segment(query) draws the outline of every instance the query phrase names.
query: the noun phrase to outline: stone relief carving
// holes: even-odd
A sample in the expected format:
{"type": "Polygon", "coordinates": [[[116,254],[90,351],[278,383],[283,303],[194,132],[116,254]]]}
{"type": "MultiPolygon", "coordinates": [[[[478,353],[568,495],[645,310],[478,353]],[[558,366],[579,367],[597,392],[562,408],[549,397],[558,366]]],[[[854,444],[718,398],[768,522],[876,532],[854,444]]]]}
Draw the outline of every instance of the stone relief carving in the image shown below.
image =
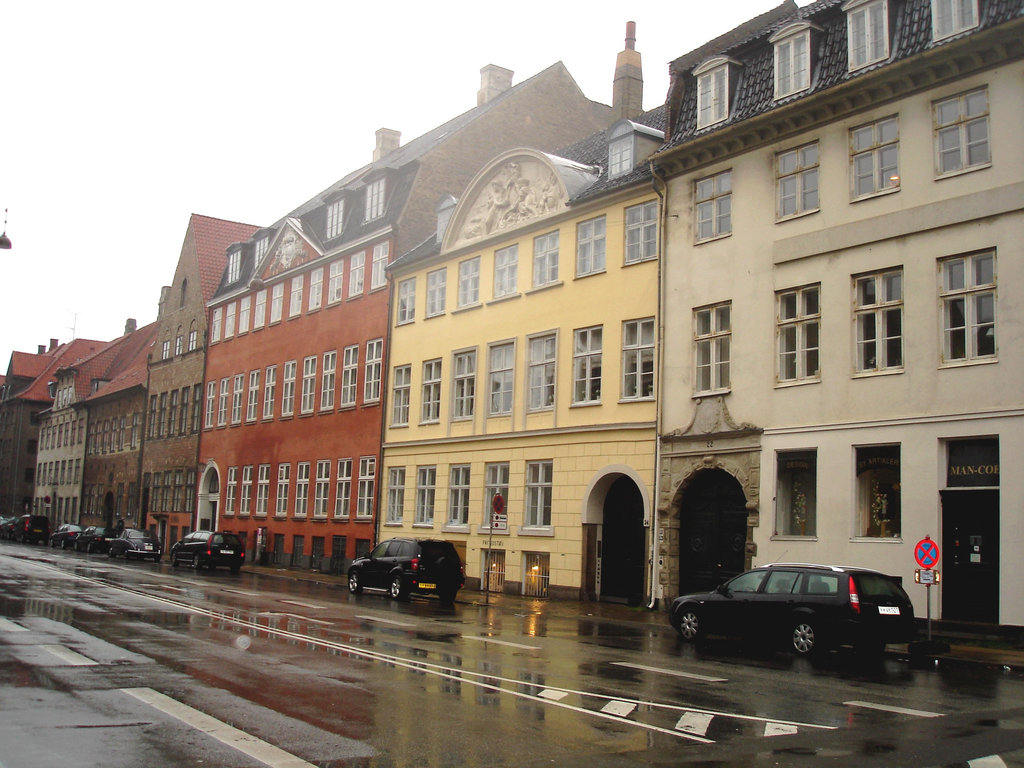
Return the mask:
{"type": "Polygon", "coordinates": [[[460,241],[479,238],[517,225],[555,211],[562,207],[564,201],[560,182],[552,170],[540,162],[511,160],[499,169],[489,181],[485,189],[470,208],[458,239],[460,241]]]}
{"type": "Polygon", "coordinates": [[[270,276],[286,270],[306,259],[307,253],[303,239],[293,230],[289,230],[283,234],[280,244],[277,249],[273,260],[267,272],[270,276]]]}
{"type": "Polygon", "coordinates": [[[697,403],[693,417],[688,427],[683,430],[674,430],[665,437],[675,437],[702,436],[712,434],[720,434],[732,432],[761,432],[760,428],[752,424],[736,422],[732,417],[722,396],[707,398],[701,398],[697,403]]]}

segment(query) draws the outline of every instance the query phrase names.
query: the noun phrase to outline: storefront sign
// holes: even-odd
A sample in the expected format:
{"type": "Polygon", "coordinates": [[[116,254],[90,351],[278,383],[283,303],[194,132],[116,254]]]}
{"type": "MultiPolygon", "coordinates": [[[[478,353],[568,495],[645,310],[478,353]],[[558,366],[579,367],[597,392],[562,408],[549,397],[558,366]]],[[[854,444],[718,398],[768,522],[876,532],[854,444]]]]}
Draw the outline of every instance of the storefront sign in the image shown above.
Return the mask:
{"type": "Polygon", "coordinates": [[[947,487],[999,487],[999,461],[998,440],[994,439],[954,441],[948,444],[947,487]]]}

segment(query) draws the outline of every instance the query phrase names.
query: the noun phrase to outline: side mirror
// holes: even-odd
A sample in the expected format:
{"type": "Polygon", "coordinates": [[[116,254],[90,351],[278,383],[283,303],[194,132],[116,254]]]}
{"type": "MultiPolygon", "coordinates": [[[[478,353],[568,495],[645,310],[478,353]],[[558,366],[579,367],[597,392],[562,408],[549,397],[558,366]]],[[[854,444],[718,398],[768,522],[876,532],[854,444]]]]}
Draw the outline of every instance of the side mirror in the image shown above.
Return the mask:
{"type": "Polygon", "coordinates": [[[715,588],[715,592],[724,596],[729,596],[730,592],[726,584],[727,583],[722,583],[715,588]]]}

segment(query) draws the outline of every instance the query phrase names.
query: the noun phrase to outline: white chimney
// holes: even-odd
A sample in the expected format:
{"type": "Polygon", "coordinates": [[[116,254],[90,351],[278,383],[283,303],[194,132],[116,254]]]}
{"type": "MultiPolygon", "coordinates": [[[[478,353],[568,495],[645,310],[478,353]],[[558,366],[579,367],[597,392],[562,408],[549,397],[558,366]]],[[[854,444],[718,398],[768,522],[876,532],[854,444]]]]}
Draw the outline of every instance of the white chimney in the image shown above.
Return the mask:
{"type": "Polygon", "coordinates": [[[502,93],[510,89],[514,72],[510,70],[493,64],[489,64],[480,70],[481,78],[481,87],[478,92],[477,99],[478,106],[488,103],[502,93]]]}
{"type": "Polygon", "coordinates": [[[376,130],[376,145],[373,156],[374,163],[400,146],[400,139],[401,133],[395,130],[384,128],[376,130]]]}

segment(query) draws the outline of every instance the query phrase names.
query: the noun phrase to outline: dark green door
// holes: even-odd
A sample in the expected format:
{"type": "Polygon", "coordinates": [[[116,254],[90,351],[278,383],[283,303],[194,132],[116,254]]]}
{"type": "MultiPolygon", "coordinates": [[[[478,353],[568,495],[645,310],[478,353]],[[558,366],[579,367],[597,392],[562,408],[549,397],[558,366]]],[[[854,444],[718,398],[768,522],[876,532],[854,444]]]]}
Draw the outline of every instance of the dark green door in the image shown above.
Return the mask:
{"type": "Polygon", "coordinates": [[[942,609],[941,618],[947,620],[998,623],[999,617],[999,490],[949,490],[941,492],[943,529],[939,567],[941,574],[942,609]]]}

